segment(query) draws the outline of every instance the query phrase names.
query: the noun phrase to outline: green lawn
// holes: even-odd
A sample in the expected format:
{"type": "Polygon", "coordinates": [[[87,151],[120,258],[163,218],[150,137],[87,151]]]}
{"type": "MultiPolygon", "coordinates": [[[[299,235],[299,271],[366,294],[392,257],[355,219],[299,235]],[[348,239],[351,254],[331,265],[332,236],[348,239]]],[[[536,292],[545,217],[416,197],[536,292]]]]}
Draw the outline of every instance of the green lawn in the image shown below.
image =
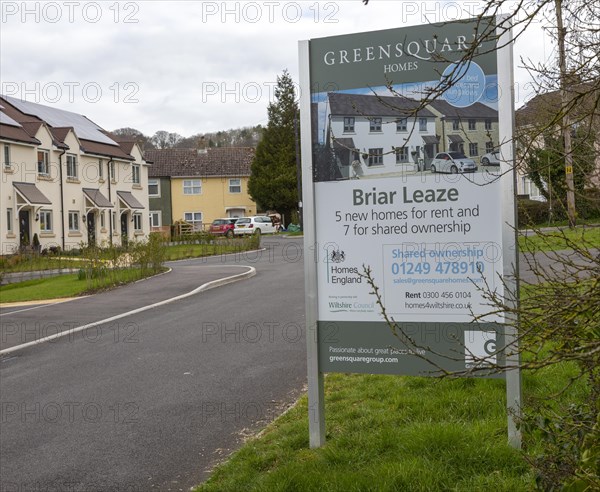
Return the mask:
{"type": "MultiPolygon", "coordinates": [[[[311,491],[316,490],[339,491],[421,491],[440,490],[467,491],[484,490],[509,491],[527,491],[533,489],[534,477],[521,453],[507,445],[505,386],[502,380],[477,380],[473,379],[441,380],[429,378],[371,375],[329,374],[325,381],[327,442],[322,448],[309,450],[307,397],[303,397],[295,407],[271,424],[260,436],[249,441],[225,463],[217,468],[208,482],[199,487],[197,491],[311,491]]],[[[574,371],[571,367],[565,366],[559,369],[555,367],[524,377],[525,395],[541,397],[559,388],[574,371]]],[[[525,435],[525,442],[531,453],[535,453],[536,443],[525,435]]],[[[579,398],[576,387],[562,399],[579,398]]]]}
{"type": "Polygon", "coordinates": [[[534,235],[524,236],[521,230],[519,234],[519,247],[522,252],[549,251],[554,250],[572,249],[574,244],[584,248],[600,248],[600,226],[583,226],[573,229],[565,228],[557,230],[541,231],[534,235]]]}
{"type": "Polygon", "coordinates": [[[166,247],[165,261],[170,261],[183,259],[237,253],[260,248],[260,238],[256,237],[245,237],[230,240],[223,238],[218,238],[210,243],[196,244],[180,244],[166,247]]]}
{"type": "Polygon", "coordinates": [[[78,274],[71,274],[32,280],[0,286],[0,302],[4,303],[13,302],[20,302],[34,300],[44,300],[78,296],[118,285],[135,281],[145,277],[139,268],[112,270],[106,277],[78,280],[78,274]]]}

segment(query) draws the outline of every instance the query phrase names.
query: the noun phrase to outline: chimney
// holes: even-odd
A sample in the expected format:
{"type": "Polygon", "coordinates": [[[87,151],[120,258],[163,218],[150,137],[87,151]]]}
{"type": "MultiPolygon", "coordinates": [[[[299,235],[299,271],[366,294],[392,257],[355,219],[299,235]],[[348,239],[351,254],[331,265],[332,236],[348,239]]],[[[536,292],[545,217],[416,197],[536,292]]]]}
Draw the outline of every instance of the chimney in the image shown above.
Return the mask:
{"type": "Polygon", "coordinates": [[[207,152],[207,148],[206,141],[204,136],[200,136],[198,140],[197,151],[198,154],[206,154],[207,152]]]}

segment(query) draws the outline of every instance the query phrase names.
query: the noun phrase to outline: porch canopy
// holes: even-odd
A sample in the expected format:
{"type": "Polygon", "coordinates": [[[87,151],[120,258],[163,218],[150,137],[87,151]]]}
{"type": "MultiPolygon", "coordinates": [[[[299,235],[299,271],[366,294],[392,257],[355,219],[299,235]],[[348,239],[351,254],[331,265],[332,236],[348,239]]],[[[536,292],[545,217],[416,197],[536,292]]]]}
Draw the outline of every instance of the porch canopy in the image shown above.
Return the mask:
{"type": "Polygon", "coordinates": [[[121,202],[127,210],[143,210],[145,207],[135,198],[131,192],[125,191],[117,191],[117,194],[121,202]]]}
{"type": "Polygon", "coordinates": [[[439,137],[435,135],[424,135],[426,136],[422,136],[422,139],[425,144],[438,144],[439,142],[439,137]]]}
{"type": "Polygon", "coordinates": [[[85,196],[86,201],[86,205],[85,210],[86,214],[93,210],[97,210],[109,208],[113,208],[112,203],[101,193],[99,189],[83,188],[82,190],[85,196]],[[91,203],[91,206],[87,205],[91,203]]]}
{"type": "Polygon", "coordinates": [[[51,205],[52,203],[37,187],[34,183],[18,182],[13,182],[13,186],[17,194],[17,202],[21,201],[18,204],[18,210],[19,210],[27,206],[36,207],[40,207],[44,205],[51,205]]]}
{"type": "Polygon", "coordinates": [[[448,137],[450,141],[450,143],[464,143],[464,139],[459,135],[448,135],[448,137]]]}

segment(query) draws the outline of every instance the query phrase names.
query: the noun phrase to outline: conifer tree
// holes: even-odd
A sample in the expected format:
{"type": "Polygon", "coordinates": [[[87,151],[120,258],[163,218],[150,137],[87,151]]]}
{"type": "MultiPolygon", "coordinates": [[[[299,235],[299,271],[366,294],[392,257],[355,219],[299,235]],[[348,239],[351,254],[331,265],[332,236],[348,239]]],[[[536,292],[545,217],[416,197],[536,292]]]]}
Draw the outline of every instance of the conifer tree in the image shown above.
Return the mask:
{"type": "Polygon", "coordinates": [[[297,209],[298,200],[297,183],[297,172],[295,142],[295,118],[298,118],[298,107],[294,85],[288,71],[284,70],[283,74],[277,78],[277,85],[274,90],[275,100],[268,105],[268,124],[264,131],[263,136],[257,147],[255,156],[251,168],[251,174],[248,187],[251,196],[261,210],[276,210],[284,215],[286,222],[290,220],[291,212],[297,209]]]}

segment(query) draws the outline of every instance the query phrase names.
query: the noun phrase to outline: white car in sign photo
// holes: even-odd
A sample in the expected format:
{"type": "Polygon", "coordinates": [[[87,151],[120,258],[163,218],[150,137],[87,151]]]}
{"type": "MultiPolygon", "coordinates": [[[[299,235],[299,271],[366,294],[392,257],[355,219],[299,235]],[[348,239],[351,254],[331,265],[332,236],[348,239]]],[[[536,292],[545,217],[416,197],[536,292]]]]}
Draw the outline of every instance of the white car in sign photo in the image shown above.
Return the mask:
{"type": "Polygon", "coordinates": [[[275,233],[276,231],[275,227],[270,217],[266,216],[254,216],[250,217],[242,217],[237,220],[235,224],[234,233],[235,235],[239,235],[258,234],[256,235],[275,233]]]}
{"type": "Polygon", "coordinates": [[[430,167],[432,173],[440,172],[456,174],[459,173],[473,172],[477,171],[477,166],[474,160],[467,157],[461,152],[452,151],[450,152],[444,152],[438,153],[432,161],[430,167]]]}

